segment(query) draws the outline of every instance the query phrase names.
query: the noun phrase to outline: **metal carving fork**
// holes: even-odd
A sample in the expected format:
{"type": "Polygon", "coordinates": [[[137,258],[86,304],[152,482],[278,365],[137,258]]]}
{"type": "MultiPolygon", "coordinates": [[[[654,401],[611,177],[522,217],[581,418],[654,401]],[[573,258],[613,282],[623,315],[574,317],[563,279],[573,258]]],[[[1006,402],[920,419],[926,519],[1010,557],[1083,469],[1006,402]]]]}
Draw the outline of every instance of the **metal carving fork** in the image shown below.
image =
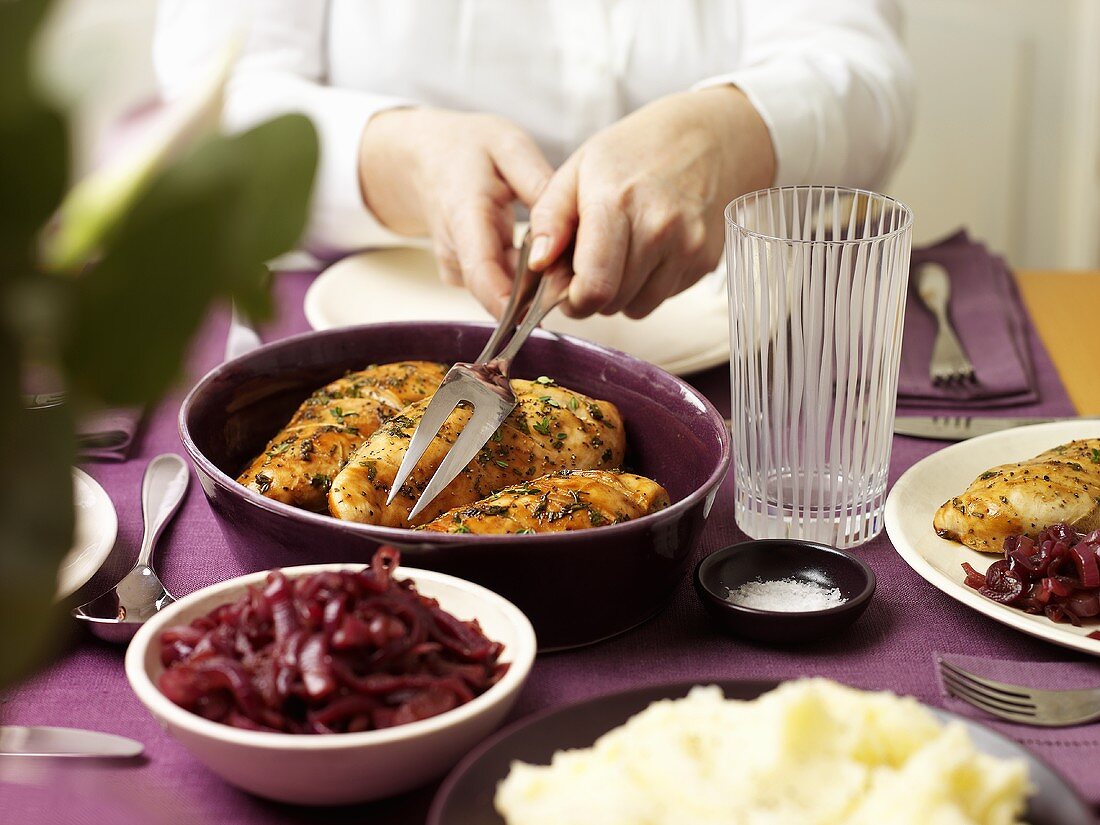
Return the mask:
{"type": "Polygon", "coordinates": [[[571,271],[566,267],[555,267],[541,276],[528,270],[527,262],[531,240],[529,231],[521,243],[513,290],[503,316],[488,343],[474,363],[457,363],[449,370],[428,406],[411,439],[388,495],[387,504],[391,503],[452,411],[460,404],[472,406],[473,413],[407,517],[412,521],[473,459],[518,404],[508,378],[511,362],[530,334],[546,315],[566,297],[571,271]],[[526,308],[522,323],[515,329],[516,320],[526,308]],[[516,329],[515,333],[503,348],[504,337],[516,329]]]}

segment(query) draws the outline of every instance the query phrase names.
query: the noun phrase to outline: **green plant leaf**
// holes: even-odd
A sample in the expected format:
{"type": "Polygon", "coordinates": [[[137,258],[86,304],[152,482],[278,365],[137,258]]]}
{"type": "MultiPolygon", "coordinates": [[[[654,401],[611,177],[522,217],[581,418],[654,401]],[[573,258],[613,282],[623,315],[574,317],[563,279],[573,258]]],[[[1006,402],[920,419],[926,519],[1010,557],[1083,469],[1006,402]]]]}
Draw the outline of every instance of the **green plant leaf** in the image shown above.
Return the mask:
{"type": "Polygon", "coordinates": [[[18,346],[5,331],[0,332],[0,349],[6,355],[0,362],[0,454],[17,477],[0,498],[0,626],[6,628],[0,647],[0,686],[28,673],[52,651],[62,616],[54,603],[58,566],[72,544],[73,514],[71,466],[73,459],[73,428],[68,408],[63,406],[44,411],[25,410],[21,400],[18,346]]]}
{"type": "MultiPolygon", "coordinates": [[[[5,110],[0,103],[0,284],[31,274],[39,230],[52,213],[67,183],[69,171],[69,145],[67,128],[61,116],[46,104],[25,100],[22,105],[5,110]]],[[[10,80],[0,80],[0,89],[8,87],[10,80]]]]}
{"type": "Polygon", "coordinates": [[[21,107],[34,100],[30,82],[31,61],[30,56],[35,34],[39,29],[47,14],[52,3],[45,0],[8,0],[0,3],[0,80],[0,112],[9,112],[21,107]]]}
{"type": "Polygon", "coordinates": [[[77,183],[60,204],[56,220],[44,239],[42,251],[43,264],[55,272],[77,273],[97,255],[121,220],[160,170],[202,138],[217,132],[224,100],[224,91],[240,49],[239,39],[233,38],[192,84],[187,94],[162,109],[143,130],[143,134],[101,167],[77,183]]]}
{"type": "Polygon", "coordinates": [[[49,355],[57,316],[53,309],[41,307],[38,298],[50,291],[31,288],[42,279],[33,270],[38,232],[53,211],[66,185],[69,167],[67,126],[59,113],[36,97],[29,78],[29,57],[33,36],[51,4],[34,0],[0,1],[0,308],[0,454],[18,478],[0,498],[0,625],[8,629],[0,643],[0,686],[26,674],[50,653],[61,615],[54,603],[58,565],[71,545],[73,517],[71,467],[73,448],[72,425],[67,408],[33,412],[24,409],[21,376],[30,355],[49,355]]]}
{"type": "MultiPolygon", "coordinates": [[[[140,184],[109,200],[112,212],[83,243],[98,248],[101,259],[74,279],[54,278],[38,270],[39,233],[58,207],[69,176],[68,128],[64,116],[42,101],[28,77],[32,40],[51,3],[41,0],[0,0],[0,453],[16,476],[0,499],[0,621],[9,630],[0,645],[0,687],[25,675],[50,653],[61,615],[54,601],[58,564],[71,545],[73,522],[71,469],[75,457],[73,410],[101,404],[145,404],[156,400],[173,384],[189,342],[214,300],[232,298],[255,318],[269,309],[265,260],[293,248],[304,227],[318,150],[313,126],[300,116],[283,117],[239,136],[210,138],[164,166],[144,164],[140,184]],[[23,403],[24,375],[30,363],[47,371],[60,370],[73,403],[48,411],[27,411],[23,403]]],[[[83,205],[94,210],[96,198],[89,196],[83,205]]]]}
{"type": "Polygon", "coordinates": [[[231,297],[253,317],[268,311],[266,259],[293,248],[305,227],[309,194],[317,158],[317,139],[311,123],[297,115],[271,121],[239,136],[208,138],[159,174],[112,234],[102,259],[74,283],[73,313],[65,355],[66,370],[81,395],[105,404],[133,405],[157,399],[172,386],[188,343],[204,318],[211,300],[231,297]]]}
{"type": "Polygon", "coordinates": [[[269,260],[291,249],[301,236],[308,218],[309,201],[318,155],[316,132],[309,119],[301,115],[284,115],[233,138],[212,145],[209,150],[230,153],[229,162],[245,166],[242,210],[237,216],[240,234],[238,242],[247,245],[249,255],[260,261],[269,260]]]}

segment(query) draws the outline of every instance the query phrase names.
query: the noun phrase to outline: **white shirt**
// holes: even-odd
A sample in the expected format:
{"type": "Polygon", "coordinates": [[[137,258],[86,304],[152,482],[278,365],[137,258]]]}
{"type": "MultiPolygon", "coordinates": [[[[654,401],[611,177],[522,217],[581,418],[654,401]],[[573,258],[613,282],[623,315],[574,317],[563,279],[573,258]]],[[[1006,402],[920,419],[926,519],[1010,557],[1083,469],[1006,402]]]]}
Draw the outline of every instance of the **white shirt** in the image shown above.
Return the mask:
{"type": "Polygon", "coordinates": [[[910,131],[913,86],[910,68],[899,41],[900,15],[893,0],[328,0],[161,0],[153,58],[165,96],[171,99],[241,24],[247,27],[246,45],[227,92],[225,120],[230,128],[243,128],[283,112],[302,111],[312,118],[320,135],[321,155],[309,234],[310,243],[332,252],[396,242],[396,238],[376,221],[362,201],[358,173],[359,137],[372,115],[390,107],[420,104],[501,114],[527,130],[555,167],[592,134],[654,98],[706,85],[735,84],[746,94],[768,125],[777,156],[777,184],[828,183],[875,187],[897,163],[910,131]]]}

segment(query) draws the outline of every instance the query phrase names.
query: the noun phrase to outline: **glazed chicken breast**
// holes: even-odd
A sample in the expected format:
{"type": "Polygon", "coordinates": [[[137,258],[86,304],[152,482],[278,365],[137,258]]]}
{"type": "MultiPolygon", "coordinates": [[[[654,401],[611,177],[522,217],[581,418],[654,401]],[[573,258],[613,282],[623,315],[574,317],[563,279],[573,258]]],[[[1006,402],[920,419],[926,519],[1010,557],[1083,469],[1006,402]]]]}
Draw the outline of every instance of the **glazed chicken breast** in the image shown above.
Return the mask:
{"type": "MultiPolygon", "coordinates": [[[[517,407],[480,452],[417,518],[415,524],[425,524],[450,509],[474,503],[510,485],[534,479],[560,469],[613,469],[621,465],[626,447],[621,417],[614,405],[582,395],[544,378],[537,381],[513,380],[511,384],[518,401],[517,407]]],[[[425,399],[409,406],[366,440],[334,480],[329,493],[329,510],[337,518],[385,526],[409,527],[408,514],[472,413],[461,405],[453,411],[390,506],[384,503],[413,433],[431,399],[425,399]]]]}
{"type": "Polygon", "coordinates": [[[350,373],[316,391],[300,406],[291,419],[237,479],[240,483],[270,498],[310,510],[325,511],[330,483],[358,446],[377,430],[379,426],[409,404],[434,393],[448,369],[443,365],[421,360],[370,366],[361,371],[350,373]]]}
{"type": "Polygon", "coordinates": [[[1100,528],[1100,439],[1084,439],[1058,446],[1026,461],[995,467],[982,473],[967,490],[941,506],[935,515],[933,525],[938,535],[982,552],[1001,553],[1004,538],[1014,534],[1025,534],[1033,538],[1045,527],[1058,523],[1066,523],[1083,533],[1100,528]]]}
{"type": "Polygon", "coordinates": [[[521,534],[580,530],[628,521],[667,507],[670,502],[668,493],[660,484],[645,477],[617,471],[597,470],[561,470],[534,480],[510,486],[473,504],[454,508],[418,529],[437,532],[489,534],[521,534]]]}

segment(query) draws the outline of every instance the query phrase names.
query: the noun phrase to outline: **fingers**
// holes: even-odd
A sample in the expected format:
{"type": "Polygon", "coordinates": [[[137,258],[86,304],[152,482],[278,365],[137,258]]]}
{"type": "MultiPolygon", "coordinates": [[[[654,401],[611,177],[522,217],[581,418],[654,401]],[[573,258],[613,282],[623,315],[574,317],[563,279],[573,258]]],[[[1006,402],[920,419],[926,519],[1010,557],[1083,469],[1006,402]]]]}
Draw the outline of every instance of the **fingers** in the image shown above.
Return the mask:
{"type": "Polygon", "coordinates": [[[646,210],[631,217],[631,237],[621,285],[615,298],[601,310],[602,314],[610,315],[620,312],[635,299],[660,267],[676,253],[670,243],[675,224],[665,213],[652,210],[646,210]]]}
{"type": "Polygon", "coordinates": [[[628,282],[643,284],[628,296],[629,290],[621,288],[619,297],[609,309],[619,309],[628,317],[639,318],[649,314],[664,300],[684,290],[713,268],[721,252],[722,236],[718,233],[709,232],[702,216],[678,210],[674,204],[652,210],[648,219],[643,218],[636,223],[626,278],[628,282]]]}
{"type": "Polygon", "coordinates": [[[490,150],[493,162],[502,179],[508,184],[515,196],[529,208],[535,203],[551,178],[553,170],[534,140],[524,131],[509,124],[506,128],[502,126],[499,138],[492,143],[490,150]]]}
{"type": "Polygon", "coordinates": [[[512,286],[512,279],[505,251],[511,250],[511,237],[503,238],[499,210],[490,200],[469,207],[455,216],[449,232],[462,281],[478,300],[494,317],[498,317],[506,305],[512,286]]]}
{"type": "Polygon", "coordinates": [[[624,212],[604,203],[598,202],[584,207],[580,216],[573,259],[574,276],[570,285],[566,313],[574,317],[585,317],[606,307],[614,300],[620,289],[630,244],[630,224],[624,212]]]}
{"type": "Polygon", "coordinates": [[[577,164],[575,159],[568,160],[549,181],[531,209],[530,228],[533,239],[528,263],[534,271],[543,271],[561,255],[572,239],[578,223],[577,190],[577,164]]]}
{"type": "Polygon", "coordinates": [[[446,284],[464,284],[493,315],[502,312],[511,291],[515,257],[513,246],[514,222],[513,203],[517,198],[529,206],[535,203],[554,172],[534,141],[523,130],[503,118],[477,114],[435,113],[424,126],[416,179],[424,183],[418,202],[422,218],[432,235],[441,278],[446,284]],[[448,128],[460,121],[462,128],[448,128]]]}
{"type": "Polygon", "coordinates": [[[634,319],[642,318],[650,313],[665,300],[685,288],[688,284],[684,283],[684,274],[679,264],[674,261],[666,261],[651,274],[634,298],[625,305],[622,314],[634,319]]]}

